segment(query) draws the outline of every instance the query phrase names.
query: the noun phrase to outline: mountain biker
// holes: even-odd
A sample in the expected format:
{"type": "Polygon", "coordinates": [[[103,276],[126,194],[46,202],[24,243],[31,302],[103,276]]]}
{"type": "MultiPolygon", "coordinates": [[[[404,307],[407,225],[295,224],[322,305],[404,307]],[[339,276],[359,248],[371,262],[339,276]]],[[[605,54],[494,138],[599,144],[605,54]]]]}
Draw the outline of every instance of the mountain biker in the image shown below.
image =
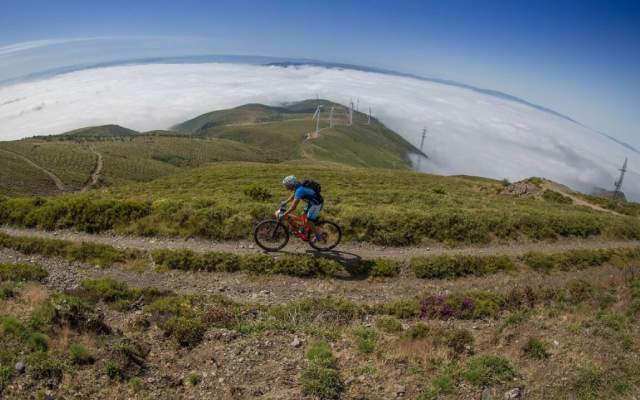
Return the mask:
{"type": "Polygon", "coordinates": [[[306,184],[310,181],[300,182],[295,176],[291,175],[283,179],[282,184],[286,189],[293,192],[289,198],[287,199],[285,204],[292,202],[290,206],[280,217],[285,218],[296,209],[300,200],[306,201],[306,205],[304,211],[306,215],[307,223],[314,234],[316,240],[320,240],[322,232],[315,226],[315,222],[318,220],[319,214],[323,207],[324,199],[320,193],[312,188],[313,184],[306,184]]]}

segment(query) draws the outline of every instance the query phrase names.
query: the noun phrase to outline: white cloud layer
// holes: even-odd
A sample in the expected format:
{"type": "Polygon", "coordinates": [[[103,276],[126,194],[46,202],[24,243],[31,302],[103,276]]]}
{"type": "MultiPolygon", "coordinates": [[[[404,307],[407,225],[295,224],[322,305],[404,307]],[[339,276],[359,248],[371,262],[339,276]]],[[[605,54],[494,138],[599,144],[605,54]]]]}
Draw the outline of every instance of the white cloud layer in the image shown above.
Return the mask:
{"type": "Polygon", "coordinates": [[[0,140],[9,140],[40,134],[54,134],[85,126],[113,123],[139,130],[162,129],[205,112],[232,107],[251,102],[270,104],[319,97],[345,104],[358,97],[362,111],[371,106],[375,116],[415,145],[419,145],[419,133],[425,125],[429,132],[424,146],[432,161],[422,163],[423,169],[434,173],[476,175],[515,180],[531,176],[543,176],[588,191],[595,185],[610,189],[625,155],[629,158],[630,171],[625,182],[625,191],[630,198],[640,199],[640,175],[633,170],[640,162],[640,156],[583,126],[523,104],[457,87],[410,78],[358,71],[307,67],[290,68],[227,64],[156,64],[152,65],[124,66],[85,70],[57,76],[45,80],[0,87],[0,140]]]}

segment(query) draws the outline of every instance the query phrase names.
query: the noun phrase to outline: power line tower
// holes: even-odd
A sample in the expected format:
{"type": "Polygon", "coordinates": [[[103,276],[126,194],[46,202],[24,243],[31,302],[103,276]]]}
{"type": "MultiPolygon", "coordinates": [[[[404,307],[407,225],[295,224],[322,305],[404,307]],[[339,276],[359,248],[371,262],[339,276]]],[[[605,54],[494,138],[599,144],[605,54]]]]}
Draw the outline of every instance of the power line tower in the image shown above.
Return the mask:
{"type": "Polygon", "coordinates": [[[367,125],[370,125],[371,119],[371,107],[369,107],[368,117],[367,121],[367,125]]]}
{"type": "Polygon", "coordinates": [[[626,157],[625,160],[621,169],[619,169],[620,173],[618,180],[616,180],[614,184],[615,188],[614,193],[614,199],[616,199],[620,198],[622,194],[621,190],[625,174],[627,170],[627,164],[628,160],[626,157]]]}
{"type": "Polygon", "coordinates": [[[318,105],[316,110],[312,118],[312,120],[316,120],[316,131],[315,129],[316,136],[319,132],[319,127],[321,115],[321,111],[322,105],[318,105]]]}
{"type": "MultiPolygon", "coordinates": [[[[420,149],[421,153],[425,153],[423,151],[424,143],[427,133],[427,129],[425,128],[423,128],[421,138],[420,149]]],[[[417,168],[418,172],[420,171],[422,156],[422,155],[423,154],[419,155],[417,168]]]]}
{"type": "Polygon", "coordinates": [[[354,105],[353,101],[350,102],[349,115],[349,125],[350,127],[353,123],[353,111],[354,105]]]}

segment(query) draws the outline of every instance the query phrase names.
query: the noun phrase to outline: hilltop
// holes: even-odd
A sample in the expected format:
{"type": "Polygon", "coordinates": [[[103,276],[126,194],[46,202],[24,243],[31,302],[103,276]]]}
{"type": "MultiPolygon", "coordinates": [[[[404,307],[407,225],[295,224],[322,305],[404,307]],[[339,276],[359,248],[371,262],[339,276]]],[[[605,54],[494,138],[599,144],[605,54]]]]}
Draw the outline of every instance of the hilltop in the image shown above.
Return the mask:
{"type": "Polygon", "coordinates": [[[110,186],[130,182],[142,182],[173,174],[181,169],[198,167],[208,163],[223,161],[248,161],[278,163],[299,160],[320,161],[354,166],[401,169],[411,169],[410,154],[421,153],[401,137],[375,119],[354,111],[353,124],[348,125],[346,107],[323,100],[307,100],[277,107],[255,104],[249,104],[227,110],[217,110],[191,119],[166,130],[140,132],[116,125],[87,127],[51,136],[41,136],[10,142],[0,142],[0,193],[12,195],[21,194],[50,194],[83,190],[94,181],[101,186],[110,186]],[[315,135],[315,122],[312,118],[318,104],[324,107],[320,122],[321,134],[315,135]],[[103,163],[97,180],[91,177],[99,160],[103,163]],[[333,127],[329,127],[329,110],[334,107],[333,127]]]}

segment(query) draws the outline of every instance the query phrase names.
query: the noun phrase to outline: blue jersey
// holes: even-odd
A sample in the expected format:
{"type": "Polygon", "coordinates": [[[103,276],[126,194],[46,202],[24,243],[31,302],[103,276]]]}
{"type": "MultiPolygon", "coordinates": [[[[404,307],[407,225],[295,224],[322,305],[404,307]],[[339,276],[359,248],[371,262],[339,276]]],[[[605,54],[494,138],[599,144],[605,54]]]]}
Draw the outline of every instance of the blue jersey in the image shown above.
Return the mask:
{"type": "Polygon", "coordinates": [[[322,203],[321,197],[311,188],[303,186],[300,182],[295,187],[294,195],[294,199],[300,200],[304,200],[306,202],[310,204],[318,204],[322,203]]]}

